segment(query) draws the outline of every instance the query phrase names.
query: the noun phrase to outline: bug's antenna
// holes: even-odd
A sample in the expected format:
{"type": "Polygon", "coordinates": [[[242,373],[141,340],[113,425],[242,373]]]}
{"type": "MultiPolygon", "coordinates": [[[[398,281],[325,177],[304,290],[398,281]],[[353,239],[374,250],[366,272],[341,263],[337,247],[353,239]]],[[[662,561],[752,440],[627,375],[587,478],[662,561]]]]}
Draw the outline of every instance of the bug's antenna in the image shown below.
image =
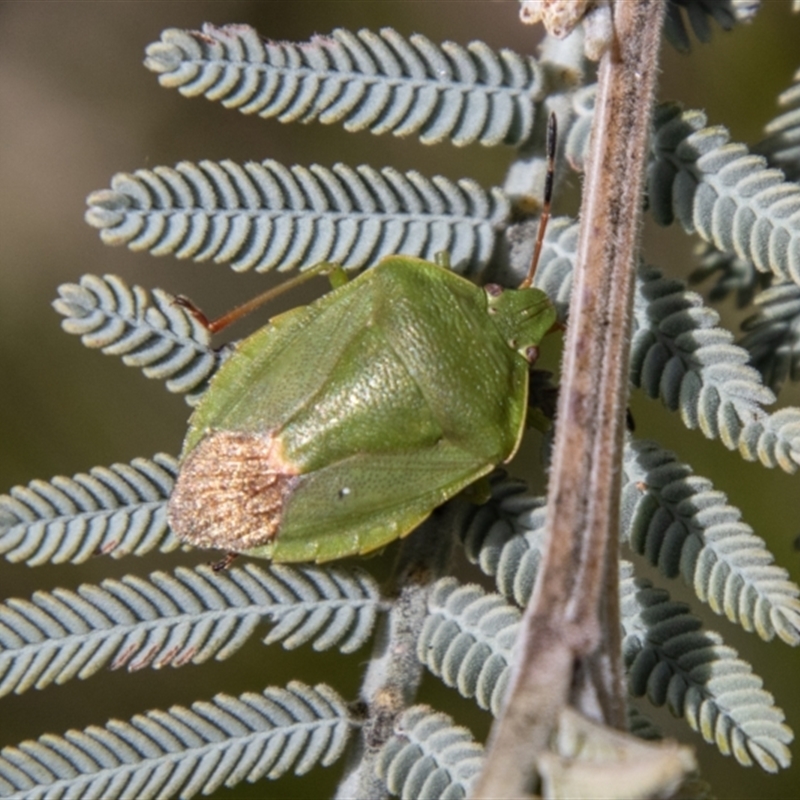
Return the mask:
{"type": "Polygon", "coordinates": [[[236,307],[221,317],[211,320],[190,300],[182,296],[175,297],[172,304],[185,308],[204,327],[211,333],[217,333],[282,294],[306,282],[317,275],[331,272],[336,269],[335,265],[327,262],[321,262],[314,266],[294,277],[266,291],[247,302],[236,307]]]}
{"type": "Polygon", "coordinates": [[[532,284],[537,267],[550,214],[554,180],[556,144],[557,140],[557,121],[555,113],[551,112],[548,122],[546,142],[547,160],[547,169],[544,192],[542,212],[539,221],[538,231],[531,263],[527,276],[518,288],[529,288],[532,284]]]}

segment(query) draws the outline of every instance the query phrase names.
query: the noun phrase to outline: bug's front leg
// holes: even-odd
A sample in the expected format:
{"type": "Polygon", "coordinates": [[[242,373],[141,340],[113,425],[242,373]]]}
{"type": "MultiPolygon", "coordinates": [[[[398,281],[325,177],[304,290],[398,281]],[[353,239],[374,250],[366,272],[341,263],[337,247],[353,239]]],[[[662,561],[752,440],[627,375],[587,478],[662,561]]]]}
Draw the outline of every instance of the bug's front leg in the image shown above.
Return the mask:
{"type": "Polygon", "coordinates": [[[211,563],[211,570],[216,573],[226,571],[237,557],[241,554],[229,551],[221,560],[211,563]]]}

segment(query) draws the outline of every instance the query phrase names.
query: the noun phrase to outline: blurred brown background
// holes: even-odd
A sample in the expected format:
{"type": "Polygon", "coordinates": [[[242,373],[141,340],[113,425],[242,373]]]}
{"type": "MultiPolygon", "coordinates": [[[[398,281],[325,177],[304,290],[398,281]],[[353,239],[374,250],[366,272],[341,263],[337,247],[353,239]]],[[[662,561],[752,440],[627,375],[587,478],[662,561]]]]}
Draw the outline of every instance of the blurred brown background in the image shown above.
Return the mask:
{"type": "MultiPolygon", "coordinates": [[[[410,0],[227,2],[192,1],[0,2],[0,491],[16,484],[180,448],[188,410],[182,400],[118,361],[83,348],[77,338],[63,334],[50,304],[60,283],[75,281],[84,273],[118,273],[129,282],[186,294],[215,315],[263,287],[263,275],[232,276],[226,268],[106,248],[82,219],[86,194],[107,186],[114,172],[204,158],[242,161],[275,158],[287,164],[366,163],[476,179],[487,186],[500,183],[510,153],[502,149],[423,147],[415,140],[346,133],[338,126],[288,125],[234,113],[201,98],[191,100],[159,87],[155,76],[142,67],[143,49],[167,27],[197,28],[203,23],[249,22],[270,38],[301,41],[339,26],[353,29],[392,26],[405,35],[420,31],[435,41],[483,39],[493,46],[533,52],[538,31],[518,24],[516,2],[410,0]]],[[[229,661],[163,672],[101,673],[90,680],[2,699],[0,746],[70,727],[80,728],[154,708],[287,683],[292,677],[331,683],[347,697],[353,697],[368,650],[349,657],[264,647],[255,639],[229,661]]],[[[665,46],[661,96],[708,110],[709,122],[728,124],[736,141],[754,142],[800,62],[800,18],[789,16],[788,2],[767,0],[754,25],[726,34],[715,27],[713,43],[683,57],[665,46]]],[[[763,469],[686,429],[656,403],[637,397],[632,402],[640,436],[658,439],[725,491],[796,579],[800,578],[800,556],[790,545],[800,530],[798,477],[763,469]]],[[[97,559],[79,567],[26,569],[0,562],[2,596],[29,596],[33,591],[188,564],[206,559],[181,555],[123,560],[97,559]]],[[[800,730],[799,657],[780,642],[767,645],[709,613],[707,621],[753,662],[796,730],[800,730]]],[[[705,774],[719,797],[796,797],[797,768],[775,778],[738,767],[659,711],[657,721],[698,745],[705,774]]],[[[328,797],[342,766],[304,777],[221,792],[224,797],[328,797]]],[[[680,232],[648,230],[647,260],[678,275],[689,272],[692,242],[680,232]]],[[[489,723],[434,679],[426,679],[422,699],[452,712],[482,738],[489,723]]],[[[567,192],[556,212],[573,213],[567,192]]],[[[780,400],[800,403],[796,390],[780,400]]]]}

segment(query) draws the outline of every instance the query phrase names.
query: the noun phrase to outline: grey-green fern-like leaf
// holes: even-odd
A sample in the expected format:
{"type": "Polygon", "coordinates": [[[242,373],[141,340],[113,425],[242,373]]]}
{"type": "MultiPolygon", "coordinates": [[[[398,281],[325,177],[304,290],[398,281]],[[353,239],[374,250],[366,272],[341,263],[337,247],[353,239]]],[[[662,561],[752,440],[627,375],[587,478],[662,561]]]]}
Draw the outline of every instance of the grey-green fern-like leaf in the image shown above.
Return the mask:
{"type": "Polygon", "coordinates": [[[629,702],[627,709],[627,715],[628,731],[639,738],[650,741],[657,741],[662,739],[663,735],[661,731],[650,718],[639,709],[629,702]]]}
{"type": "Polygon", "coordinates": [[[378,774],[384,781],[389,792],[403,800],[418,800],[422,798],[435,798],[439,800],[461,800],[466,797],[482,766],[484,753],[483,748],[466,728],[454,725],[452,718],[425,705],[416,705],[405,710],[395,721],[393,734],[382,748],[377,766],[378,774]]]}
{"type": "Polygon", "coordinates": [[[84,680],[108,664],[114,670],[125,666],[132,671],[149,666],[159,668],[226,659],[236,652],[265,620],[276,623],[264,639],[265,644],[280,642],[289,649],[311,641],[318,652],[335,646],[344,653],[354,652],[369,638],[381,607],[377,585],[367,573],[354,569],[270,565],[266,570],[250,564],[221,573],[203,565],[194,569],[178,568],[172,575],[157,571],[145,579],[129,575],[119,580],[106,579],[98,586],[83,584],[75,592],[64,589],[35,593],[30,600],[10,599],[0,606],[0,696],[60,684],[76,677],[84,680]]]}
{"type": "Polygon", "coordinates": [[[563,322],[567,318],[572,287],[574,260],[577,249],[579,226],[572,218],[562,217],[552,220],[548,228],[546,242],[542,250],[534,279],[534,285],[546,293],[556,307],[559,314],[559,320],[563,322]]]}
{"type": "Polygon", "coordinates": [[[800,588],[791,580],[787,571],[774,563],[774,557],[765,544],[741,518],[741,512],[728,504],[726,495],[713,487],[710,481],[694,474],[671,453],[650,441],[628,442],[624,450],[621,531],[633,550],[644,555],[668,577],[680,575],[715,612],[768,640],[776,635],[792,646],[800,644],[800,588]]]}
{"type": "Polygon", "coordinates": [[[652,397],[659,397],[670,410],[678,410],[685,425],[691,429],[699,428],[706,437],[720,439],[728,449],[737,450],[747,460],[758,460],[767,467],[779,466],[789,473],[795,472],[800,462],[800,408],[786,408],[770,414],[763,407],[776,401],[774,394],[763,382],[757,370],[748,365],[750,357],[748,351],[734,344],[732,333],[718,326],[719,314],[704,305],[699,294],[686,291],[682,282],[665,278],[653,268],[643,268],[639,273],[634,304],[634,330],[631,348],[631,381],[652,397]]]}
{"type": "Polygon", "coordinates": [[[478,585],[460,585],[455,578],[449,577],[438,580],[429,595],[427,616],[417,644],[418,659],[448,686],[456,687],[461,695],[468,698],[474,697],[481,708],[488,709],[497,717],[505,694],[512,648],[518,632],[520,616],[519,610],[511,606],[498,594],[486,594],[478,585]]]}
{"type": "MultiPolygon", "coordinates": [[[[709,438],[721,438],[730,449],[739,449],[744,457],[793,472],[800,449],[794,424],[796,413],[789,409],[770,416],[761,406],[773,403],[776,397],[751,363],[752,349],[733,344],[733,335],[719,326],[719,314],[703,305],[700,295],[687,291],[680,281],[665,279],[654,268],[642,267],[638,271],[630,379],[654,397],[661,397],[671,410],[680,410],[685,423],[692,428],[700,427],[709,438]]],[[[578,223],[566,216],[550,221],[533,284],[549,295],[563,323],[567,318],[579,229],[578,223]]],[[[734,290],[742,303],[750,301],[759,287],[768,285],[771,276],[756,271],[751,263],[707,246],[700,268],[691,277],[698,282],[718,271],[723,273],[711,293],[712,299],[721,299],[734,290]]],[[[531,260],[536,221],[511,224],[505,232],[503,242],[511,272],[500,277],[510,283],[521,280],[531,260]]]]}
{"type": "Polygon", "coordinates": [[[760,0],[670,0],[667,5],[667,11],[664,26],[664,35],[680,52],[688,52],[691,48],[689,34],[681,13],[683,10],[698,41],[705,43],[710,42],[712,33],[709,18],[713,18],[720,27],[726,31],[732,29],[737,22],[750,22],[760,7],[760,0]]]}
{"type": "Polygon", "coordinates": [[[369,266],[384,256],[397,253],[433,260],[438,251],[448,250],[454,270],[473,273],[485,266],[493,250],[496,230],[504,225],[510,212],[508,201],[498,188],[487,194],[475,181],[464,179],[454,182],[439,175],[429,179],[414,170],[404,173],[389,167],[379,171],[365,165],[354,169],[339,163],[330,169],[317,165],[287,168],[273,160],[242,165],[228,161],[181,162],[174,168],[162,167],[115,175],[110,190],[95,191],[87,199],[86,222],[99,229],[105,244],[125,245],[134,250],[203,261],[211,258],[238,271],[305,268],[327,260],[351,269],[369,266]]]}
{"type": "Polygon", "coordinates": [[[800,186],[787,180],[780,170],[768,168],[764,157],[749,153],[745,145],[730,143],[728,131],[723,126],[707,127],[705,115],[698,111],[685,111],[673,104],[664,104],[655,111],[655,129],[651,144],[652,155],[648,169],[648,185],[650,208],[656,220],[662,224],[670,224],[676,217],[688,232],[695,232],[722,251],[734,253],[753,262],[760,271],[774,273],[778,278],[800,283],[800,186]]]}
{"type": "MultiPolygon", "coordinates": [[[[555,85],[545,104],[547,113],[556,113],[558,122],[558,139],[563,145],[564,160],[573,170],[583,171],[588,152],[597,85],[593,84],[578,88],[566,81],[567,85],[560,87],[564,92],[557,91],[555,85]]],[[[507,169],[502,188],[516,209],[526,215],[531,215],[541,208],[542,191],[547,181],[548,161],[545,151],[546,127],[536,130],[535,134],[525,146],[521,148],[507,169]]],[[[559,73],[562,78],[570,72],[560,67],[550,70],[549,77],[557,81],[559,73]]],[[[546,38],[545,42],[557,41],[554,37],[546,38]]],[[[558,168],[557,175],[562,173],[558,168]]]]}
{"type": "Polygon", "coordinates": [[[245,25],[214,26],[206,23],[200,31],[164,30],[160,41],[147,46],[145,67],[158,74],[161,86],[176,88],[187,97],[201,95],[244,113],[276,118],[282,122],[342,123],[347,131],[369,130],[376,134],[391,132],[396,136],[418,135],[424,145],[448,140],[459,147],[477,141],[484,145],[519,144],[529,138],[534,120],[534,105],[544,94],[547,86],[541,69],[533,58],[521,56],[505,49],[495,52],[482,42],[471,42],[466,48],[450,41],[438,46],[418,33],[406,39],[391,28],[354,33],[341,29],[300,44],[263,40],[253,28],[245,25]]]}
{"type": "Polygon", "coordinates": [[[572,96],[572,108],[575,113],[575,117],[571,124],[566,136],[564,147],[564,156],[572,168],[578,171],[584,171],[586,159],[588,155],[597,90],[597,84],[591,84],[577,90],[572,96]]]}
{"type": "MultiPolygon", "coordinates": [[[[557,217],[551,219],[548,225],[533,284],[546,293],[555,306],[560,322],[565,322],[568,314],[575,255],[577,248],[579,229],[577,222],[569,217],[557,217]]],[[[502,241],[508,272],[500,270],[493,277],[508,285],[519,284],[528,271],[531,261],[538,220],[529,220],[525,222],[510,224],[504,233],[502,241]]]]}
{"type": "Polygon", "coordinates": [[[761,372],[764,382],[777,394],[787,379],[794,381],[800,379],[800,287],[791,282],[779,282],[757,295],[754,302],[758,309],[757,313],[744,320],[741,325],[745,335],[738,344],[749,352],[753,366],[761,372]]]}
{"type": "Polygon", "coordinates": [[[116,275],[99,276],[84,274],[78,284],[69,283],[59,286],[59,298],[52,303],[55,310],[64,316],[62,327],[66,332],[80,336],[84,346],[100,349],[105,354],[119,356],[126,365],[140,368],[147,378],[164,380],[169,391],[186,394],[187,401],[194,405],[207,386],[208,381],[224,357],[224,353],[214,351],[210,345],[210,334],[188,311],[176,304],[173,296],[159,289],[149,291],[138,285],[130,287],[116,275]]]}
{"type": "MultiPolygon", "coordinates": [[[[790,578],[786,570],[774,564],[774,558],[764,544],[741,519],[741,515],[707,479],[695,475],[672,454],[650,442],[627,442],[624,454],[620,536],[636,551],[642,553],[668,577],[682,576],[701,601],[706,603],[717,613],[768,641],[776,635],[792,646],[800,644],[800,589],[790,578]]],[[[492,499],[464,520],[460,532],[467,557],[494,578],[500,592],[524,607],[532,593],[545,549],[545,498],[527,496],[523,482],[495,478],[492,483],[492,499]]]]}
{"type": "MultiPolygon", "coordinates": [[[[715,743],[723,754],[733,754],[744,766],[756,762],[770,773],[789,766],[791,758],[787,745],[794,738],[781,710],[774,705],[772,696],[762,689],[762,681],[716,633],[700,631],[702,624],[683,604],[671,602],[667,592],[653,589],[649,582],[634,580],[631,564],[622,561],[620,583],[621,616],[625,634],[624,649],[631,690],[635,696],[646,695],[657,707],[668,701],[671,712],[682,717],[710,743],[715,743]]],[[[418,645],[418,657],[436,674],[466,697],[476,697],[479,704],[497,713],[508,680],[510,656],[520,617],[518,610],[476,586],[460,586],[452,577],[437,582],[428,605],[431,612],[418,645]]],[[[510,543],[527,537],[522,533],[509,533],[501,558],[506,574],[515,568],[511,562],[521,552],[510,543]]],[[[525,549],[537,551],[540,560],[545,545],[534,537],[522,543],[525,549]]],[[[500,531],[491,531],[488,549],[496,551],[487,560],[495,560],[500,531]]],[[[524,503],[512,486],[509,506],[524,503]]],[[[516,562],[529,570],[524,557],[516,562]]],[[[516,584],[506,576],[506,586],[516,584]]]]}
{"type": "Polygon", "coordinates": [[[772,279],[771,274],[759,272],[750,261],[731,253],[722,253],[710,244],[702,243],[697,250],[699,265],[689,276],[689,284],[698,284],[713,276],[717,277],[715,282],[708,292],[708,298],[713,302],[721,302],[731,294],[735,296],[736,307],[743,308],[750,305],[758,292],[768,287],[772,279]]]}
{"type": "Polygon", "coordinates": [[[781,168],[789,179],[797,181],[800,177],[800,69],[793,76],[793,85],[779,96],[778,105],[785,110],[765,127],[766,138],[755,149],[767,157],[772,165],[781,168]]]}
{"type": "Polygon", "coordinates": [[[110,467],[96,467],[88,473],[79,473],[70,478],[58,475],[49,482],[35,480],[27,485],[12,488],[8,494],[0,496],[0,551],[7,560],[37,566],[46,563],[81,563],[95,555],[110,555],[115,559],[129,554],[142,555],[155,549],[165,553],[174,550],[183,544],[170,531],[167,524],[166,503],[173,487],[177,468],[177,460],[165,454],[157,454],[151,459],[136,458],[129,464],[115,464],[110,467]]]}
{"type": "Polygon", "coordinates": [[[631,568],[626,567],[621,580],[620,597],[624,634],[623,651],[628,671],[629,689],[634,696],[646,696],[656,706],[666,705],[675,716],[683,717],[707,742],[715,744],[724,755],[733,755],[740,764],[749,766],[755,763],[770,773],[789,766],[792,757],[787,745],[793,740],[792,730],[785,724],[784,712],[774,705],[773,697],[762,688],[763,682],[737,654],[734,649],[725,645],[718,634],[701,630],[701,621],[688,612],[686,604],[671,601],[667,592],[653,588],[649,581],[633,579],[631,568]]]}
{"type": "Polygon", "coordinates": [[[489,576],[493,577],[501,594],[524,608],[532,594],[546,545],[545,528],[546,498],[532,497],[526,492],[526,484],[519,480],[505,477],[501,471],[491,477],[491,501],[473,509],[473,513],[463,519],[458,530],[467,558],[489,576]]]}
{"type": "MultiPolygon", "coordinates": [[[[653,589],[650,583],[634,580],[631,564],[621,562],[620,609],[625,634],[624,649],[632,694],[646,695],[656,706],[669,702],[669,708],[725,754],[733,754],[742,765],[756,762],[768,772],[787,767],[791,759],[787,745],[794,737],[770,695],[762,689],[762,682],[717,633],[701,632],[702,623],[683,604],[670,602],[668,592],[653,589]]],[[[462,537],[468,557],[496,579],[499,590],[523,605],[533,589],[545,547],[543,499],[526,497],[519,482],[497,481],[492,489],[496,498],[462,521],[462,537]]],[[[461,632],[452,625],[441,627],[440,642],[457,641],[461,632]]],[[[507,679],[501,674],[492,677],[498,683],[507,679]]]]}
{"type": "Polygon", "coordinates": [[[211,702],[198,701],[189,708],[174,706],[166,711],[152,711],[134,717],[129,723],[111,719],[105,727],[91,726],[82,731],[70,730],[63,737],[51,734],[0,750],[0,797],[33,799],[59,797],[192,797],[199,793],[208,794],[223,786],[232,787],[244,781],[252,783],[263,778],[276,779],[290,770],[301,776],[317,765],[328,766],[338,760],[355,725],[338,693],[323,683],[313,687],[293,681],[286,688],[270,687],[261,694],[249,693],[234,697],[218,693],[211,702]]]}

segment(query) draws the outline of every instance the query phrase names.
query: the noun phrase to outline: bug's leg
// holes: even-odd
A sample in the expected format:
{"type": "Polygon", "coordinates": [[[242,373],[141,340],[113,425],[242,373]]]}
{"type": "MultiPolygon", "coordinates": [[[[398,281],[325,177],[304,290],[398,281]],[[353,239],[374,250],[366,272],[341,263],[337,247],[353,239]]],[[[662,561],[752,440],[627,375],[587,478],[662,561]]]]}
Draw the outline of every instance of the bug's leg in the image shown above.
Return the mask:
{"type": "Polygon", "coordinates": [[[328,279],[333,290],[349,282],[350,278],[345,269],[340,266],[336,265],[328,273],[328,279]]]}
{"type": "Polygon", "coordinates": [[[491,500],[492,492],[491,480],[489,476],[483,476],[476,481],[465,488],[462,492],[463,496],[471,503],[475,505],[483,505],[491,500]]]}
{"type": "MultiPolygon", "coordinates": [[[[191,301],[181,296],[175,298],[174,303],[187,309],[192,316],[211,333],[216,333],[248,315],[273,299],[321,274],[329,274],[333,275],[338,272],[345,274],[342,268],[328,262],[322,262],[302,272],[298,275],[266,291],[215,319],[211,320],[191,301]]],[[[342,279],[332,277],[331,281],[342,279]]]]}
{"type": "Polygon", "coordinates": [[[547,370],[535,369],[530,369],[528,411],[527,423],[529,427],[534,427],[544,432],[548,430],[555,418],[558,399],[559,387],[552,382],[553,373],[547,370]]]}
{"type": "Polygon", "coordinates": [[[211,564],[211,568],[214,573],[219,572],[226,571],[232,563],[239,555],[239,553],[233,552],[228,552],[223,559],[220,560],[211,564]]]}
{"type": "Polygon", "coordinates": [[[542,248],[546,229],[550,215],[554,181],[557,134],[557,121],[555,113],[551,113],[548,121],[546,150],[548,162],[543,201],[542,212],[540,217],[536,241],[529,271],[527,276],[519,288],[528,288],[532,285],[542,248]]]}
{"type": "Polygon", "coordinates": [[[211,322],[201,309],[194,304],[190,299],[182,295],[177,295],[172,301],[172,305],[178,306],[183,308],[205,328],[211,331],[211,322]]]}
{"type": "Polygon", "coordinates": [[[447,250],[437,251],[434,255],[434,262],[439,266],[449,270],[451,267],[450,252],[447,250]]]}

